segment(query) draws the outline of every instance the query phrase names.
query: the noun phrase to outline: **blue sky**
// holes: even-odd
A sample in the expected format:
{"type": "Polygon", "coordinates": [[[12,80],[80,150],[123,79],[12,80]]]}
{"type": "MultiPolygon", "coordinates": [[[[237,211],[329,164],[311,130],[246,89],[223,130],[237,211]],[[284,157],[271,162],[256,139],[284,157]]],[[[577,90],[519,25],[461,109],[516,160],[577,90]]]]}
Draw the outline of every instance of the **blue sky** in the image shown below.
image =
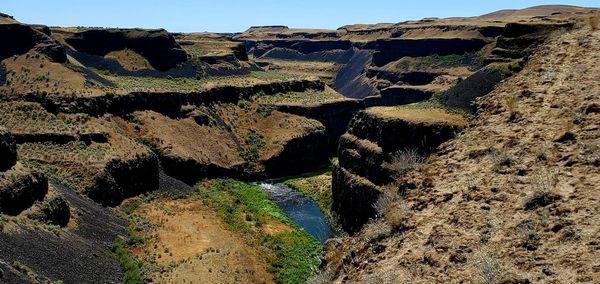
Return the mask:
{"type": "MultiPolygon", "coordinates": [[[[172,0],[101,0],[2,0],[0,11],[14,16],[22,22],[61,26],[84,26],[162,28],[175,32],[209,31],[218,32],[235,32],[242,31],[253,25],[286,25],[292,27],[317,28],[335,28],[348,24],[362,23],[397,22],[432,17],[473,16],[508,8],[521,8],[544,4],[557,4],[552,2],[532,0],[464,0],[452,1],[412,0],[408,1],[394,0],[369,0],[365,1],[339,0],[253,0],[216,0],[210,1],[172,0]]],[[[594,7],[600,6],[600,0],[565,1],[560,4],[594,7]]]]}

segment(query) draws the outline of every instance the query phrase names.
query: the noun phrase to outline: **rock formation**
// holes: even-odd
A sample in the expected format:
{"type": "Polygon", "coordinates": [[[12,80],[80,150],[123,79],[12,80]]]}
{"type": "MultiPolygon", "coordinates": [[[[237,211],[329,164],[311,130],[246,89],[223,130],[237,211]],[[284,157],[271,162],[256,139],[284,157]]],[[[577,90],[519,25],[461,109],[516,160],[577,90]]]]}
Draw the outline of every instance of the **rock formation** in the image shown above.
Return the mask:
{"type": "Polygon", "coordinates": [[[448,114],[435,110],[370,108],[356,115],[350,125],[348,132],[341,137],[338,152],[339,163],[334,167],[332,190],[333,194],[333,210],[339,215],[342,226],[348,231],[357,232],[370,218],[374,218],[376,214],[374,204],[384,191],[383,187],[394,182],[396,175],[389,165],[398,151],[413,150],[420,155],[426,155],[435,151],[440,144],[455,137],[460,131],[464,125],[464,121],[458,116],[448,114]],[[441,112],[437,119],[424,119],[429,111],[434,118],[437,112],[441,112]]]}
{"type": "Polygon", "coordinates": [[[135,51],[143,56],[156,69],[163,71],[173,68],[187,60],[188,56],[186,52],[177,44],[173,36],[163,29],[155,30],[129,29],[102,29],[98,30],[88,30],[76,33],[70,37],[65,41],[79,51],[91,54],[103,56],[112,51],[119,51],[127,48],[135,51]]]}
{"type": "Polygon", "coordinates": [[[17,23],[12,23],[10,24],[0,24],[0,38],[4,42],[0,48],[0,60],[15,55],[27,53],[29,50],[33,49],[49,58],[52,62],[65,62],[67,58],[64,48],[50,37],[50,33],[48,28],[17,23]]]}

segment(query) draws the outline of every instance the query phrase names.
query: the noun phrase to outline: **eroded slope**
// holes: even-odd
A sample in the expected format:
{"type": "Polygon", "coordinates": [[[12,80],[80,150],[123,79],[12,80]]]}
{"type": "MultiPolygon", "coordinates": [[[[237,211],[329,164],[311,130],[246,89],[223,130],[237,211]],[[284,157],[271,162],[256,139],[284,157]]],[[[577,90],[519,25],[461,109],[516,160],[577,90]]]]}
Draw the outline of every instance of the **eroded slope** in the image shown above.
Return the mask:
{"type": "Polygon", "coordinates": [[[599,75],[600,33],[585,27],[564,34],[550,41],[533,58],[522,73],[506,81],[479,102],[482,109],[470,127],[454,140],[443,145],[427,164],[398,181],[398,193],[404,196],[393,201],[384,217],[368,226],[356,237],[343,240],[326,255],[336,282],[418,283],[471,281],[489,283],[526,283],[544,281],[559,283],[593,282],[600,277],[597,260],[600,256],[598,220],[600,205],[597,194],[600,174],[599,165],[599,75]]]}

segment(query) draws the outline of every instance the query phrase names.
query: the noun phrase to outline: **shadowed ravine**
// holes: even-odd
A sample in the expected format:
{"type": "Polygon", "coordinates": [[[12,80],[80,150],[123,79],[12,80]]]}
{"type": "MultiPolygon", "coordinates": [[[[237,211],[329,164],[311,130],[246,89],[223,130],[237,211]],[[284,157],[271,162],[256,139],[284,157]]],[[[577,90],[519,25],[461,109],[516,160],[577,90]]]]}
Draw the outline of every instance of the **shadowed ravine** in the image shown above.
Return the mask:
{"type": "Polygon", "coordinates": [[[314,201],[301,193],[285,185],[281,184],[258,183],[258,186],[268,193],[272,201],[276,203],[289,218],[297,225],[323,244],[331,235],[331,229],[328,224],[324,215],[314,201]]]}

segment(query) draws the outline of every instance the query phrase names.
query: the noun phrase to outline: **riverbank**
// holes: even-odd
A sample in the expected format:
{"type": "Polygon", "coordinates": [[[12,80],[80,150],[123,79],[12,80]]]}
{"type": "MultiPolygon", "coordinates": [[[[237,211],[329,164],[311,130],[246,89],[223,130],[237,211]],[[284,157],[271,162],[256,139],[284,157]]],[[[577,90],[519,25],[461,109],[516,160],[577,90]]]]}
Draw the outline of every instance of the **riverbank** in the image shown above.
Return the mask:
{"type": "Polygon", "coordinates": [[[119,242],[120,248],[126,250],[129,259],[124,262],[126,270],[138,270],[128,274],[139,274],[127,283],[134,283],[138,280],[159,283],[200,283],[204,281],[258,283],[303,283],[316,272],[322,247],[318,241],[292,222],[274,202],[269,199],[269,195],[258,186],[228,179],[208,180],[193,187],[153,192],[141,197],[129,200],[118,209],[130,224],[128,231],[129,239],[119,242]]]}

